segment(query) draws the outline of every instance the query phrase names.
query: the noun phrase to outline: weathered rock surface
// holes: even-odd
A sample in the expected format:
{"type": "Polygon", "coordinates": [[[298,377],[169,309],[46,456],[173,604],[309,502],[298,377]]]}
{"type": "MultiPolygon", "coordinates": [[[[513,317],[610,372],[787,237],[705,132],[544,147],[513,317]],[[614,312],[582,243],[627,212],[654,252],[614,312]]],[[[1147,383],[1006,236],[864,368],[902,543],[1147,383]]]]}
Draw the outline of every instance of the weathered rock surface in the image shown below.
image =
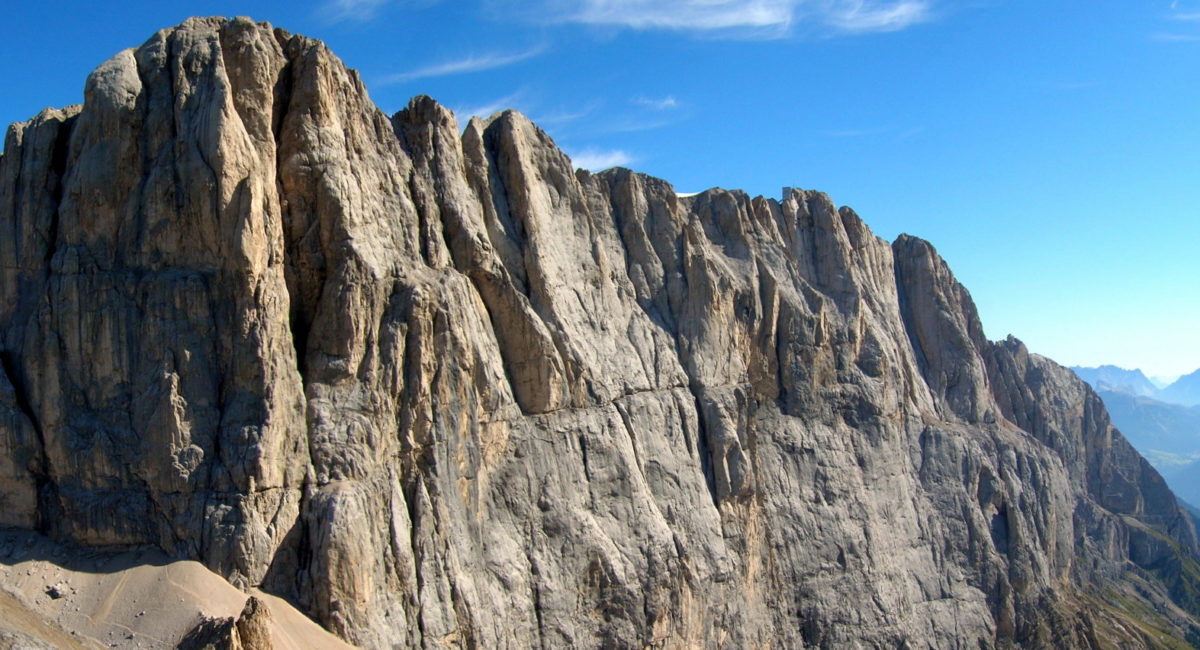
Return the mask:
{"type": "Polygon", "coordinates": [[[1190,504],[1200,503],[1200,434],[1200,406],[1186,407],[1120,391],[1096,389],[1115,426],[1119,428],[1126,438],[1160,473],[1185,510],[1190,504]]]}
{"type": "Polygon", "coordinates": [[[513,111],[458,127],[452,114],[423,96],[389,119],[371,103],[359,78],[318,42],[243,19],[192,19],[108,60],[89,77],[84,106],[51,111],[9,129],[0,166],[0,489],[4,522],[95,547],[152,545],[201,562],[235,582],[290,597],[336,634],[366,647],[830,647],[1159,646],[1196,638],[1200,587],[1196,532],[1161,479],[1113,429],[1097,396],[1070,372],[1008,340],[986,341],[970,297],[928,243],[906,236],[889,245],[822,193],[787,188],[779,201],[716,189],[683,199],[665,182],[617,168],[597,175],[578,170],[535,125],[513,111]]]}
{"type": "Polygon", "coordinates": [[[255,596],[250,596],[246,601],[245,607],[237,617],[215,618],[207,618],[195,626],[182,640],[178,645],[179,650],[277,650],[271,629],[273,621],[269,610],[264,602],[255,596]]]}

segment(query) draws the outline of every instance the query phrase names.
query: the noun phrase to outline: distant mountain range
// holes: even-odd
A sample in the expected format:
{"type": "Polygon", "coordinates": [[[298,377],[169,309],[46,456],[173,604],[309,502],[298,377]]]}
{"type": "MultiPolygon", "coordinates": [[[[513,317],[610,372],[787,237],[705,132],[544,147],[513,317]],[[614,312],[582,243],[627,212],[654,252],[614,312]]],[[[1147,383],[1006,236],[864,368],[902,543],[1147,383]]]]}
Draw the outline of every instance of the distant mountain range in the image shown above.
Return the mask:
{"type": "Polygon", "coordinates": [[[1155,467],[1178,497],[1193,506],[1200,506],[1200,370],[1183,376],[1160,390],[1138,369],[1129,370],[1110,365],[1095,367],[1072,367],[1076,374],[1094,388],[1104,402],[1114,424],[1137,450],[1155,467]]]}
{"type": "Polygon", "coordinates": [[[1200,369],[1190,374],[1185,375],[1157,393],[1156,398],[1162,401],[1189,406],[1200,405],[1200,369]]]}
{"type": "Polygon", "coordinates": [[[1160,388],[1139,369],[1130,370],[1111,365],[1102,365],[1097,367],[1087,367],[1071,366],[1073,371],[1096,390],[1117,392],[1142,397],[1149,397],[1163,402],[1185,406],[1200,405],[1200,369],[1187,375],[1183,375],[1165,387],[1160,388]]]}
{"type": "Polygon", "coordinates": [[[1108,390],[1140,396],[1151,397],[1157,394],[1159,389],[1138,369],[1129,370],[1112,365],[1103,365],[1095,368],[1081,367],[1071,367],[1074,372],[1096,390],[1108,390]]]}

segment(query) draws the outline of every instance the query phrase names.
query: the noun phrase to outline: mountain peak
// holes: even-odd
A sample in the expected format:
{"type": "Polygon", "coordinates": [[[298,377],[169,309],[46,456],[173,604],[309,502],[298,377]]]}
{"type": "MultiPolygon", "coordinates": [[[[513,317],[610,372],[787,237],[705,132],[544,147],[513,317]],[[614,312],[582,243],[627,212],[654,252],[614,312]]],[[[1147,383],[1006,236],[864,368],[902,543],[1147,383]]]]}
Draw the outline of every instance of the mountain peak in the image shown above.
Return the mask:
{"type": "Polygon", "coordinates": [[[1162,400],[1186,406],[1200,405],[1200,368],[1192,373],[1182,376],[1166,387],[1159,394],[1162,400]]]}
{"type": "Polygon", "coordinates": [[[1158,388],[1138,369],[1129,370],[1113,365],[1103,365],[1096,367],[1085,367],[1071,366],[1073,371],[1097,390],[1108,390],[1127,393],[1135,396],[1152,397],[1158,395],[1158,388]]]}

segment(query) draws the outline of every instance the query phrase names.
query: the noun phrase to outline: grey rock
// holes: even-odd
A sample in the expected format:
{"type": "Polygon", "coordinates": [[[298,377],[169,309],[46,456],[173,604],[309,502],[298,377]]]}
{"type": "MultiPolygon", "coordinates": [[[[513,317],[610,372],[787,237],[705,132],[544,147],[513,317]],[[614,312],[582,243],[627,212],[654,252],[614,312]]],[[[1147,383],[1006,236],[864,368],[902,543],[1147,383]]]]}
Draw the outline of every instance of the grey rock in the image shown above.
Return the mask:
{"type": "Polygon", "coordinates": [[[287,595],[339,636],[366,647],[1092,647],[1098,640],[1146,648],[1197,629],[1197,533],[1159,476],[1116,432],[1096,395],[1071,372],[1009,341],[987,342],[969,295],[929,244],[906,235],[890,245],[822,193],[788,188],[779,201],[719,189],[680,198],[666,182],[624,170],[579,172],[543,131],[511,110],[458,128],[452,113],[423,96],[389,119],[372,104],[360,79],[318,42],[241,19],[191,19],[104,63],[88,80],[85,104],[10,127],[0,165],[0,279],[0,490],[6,521],[89,546],[154,545],[207,565],[236,583],[287,595]]]}

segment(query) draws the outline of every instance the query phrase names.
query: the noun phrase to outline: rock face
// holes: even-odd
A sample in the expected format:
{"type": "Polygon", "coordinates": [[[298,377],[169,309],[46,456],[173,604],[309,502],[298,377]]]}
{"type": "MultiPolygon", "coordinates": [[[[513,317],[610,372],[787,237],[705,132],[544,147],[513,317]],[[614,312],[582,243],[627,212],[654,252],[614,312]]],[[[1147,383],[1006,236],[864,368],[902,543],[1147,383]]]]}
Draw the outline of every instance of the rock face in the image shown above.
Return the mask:
{"type": "Polygon", "coordinates": [[[1127,439],[1160,473],[1178,499],[1188,504],[1200,503],[1200,406],[1186,407],[1117,391],[1097,390],[1114,424],[1120,429],[1127,439]]]}
{"type": "Polygon", "coordinates": [[[458,127],[452,114],[423,96],[389,119],[370,102],[361,81],[320,43],[243,19],[192,19],[108,60],[88,78],[85,105],[47,112],[9,129],[0,166],[0,514],[6,523],[97,548],[151,545],[200,561],[236,583],[290,597],[342,638],[367,647],[827,647],[1158,646],[1194,635],[1200,607],[1196,533],[1161,479],[1113,428],[1097,396],[1072,373],[1008,340],[986,341],[970,297],[928,243],[905,236],[890,245],[821,193],[786,188],[780,201],[716,189],[683,199],[666,182],[619,169],[596,174],[576,170],[541,130],[513,111],[458,127]]]}
{"type": "Polygon", "coordinates": [[[270,627],[272,621],[270,611],[264,602],[254,596],[250,596],[247,600],[244,608],[237,618],[211,618],[203,620],[176,646],[181,650],[276,650],[270,627]]]}

